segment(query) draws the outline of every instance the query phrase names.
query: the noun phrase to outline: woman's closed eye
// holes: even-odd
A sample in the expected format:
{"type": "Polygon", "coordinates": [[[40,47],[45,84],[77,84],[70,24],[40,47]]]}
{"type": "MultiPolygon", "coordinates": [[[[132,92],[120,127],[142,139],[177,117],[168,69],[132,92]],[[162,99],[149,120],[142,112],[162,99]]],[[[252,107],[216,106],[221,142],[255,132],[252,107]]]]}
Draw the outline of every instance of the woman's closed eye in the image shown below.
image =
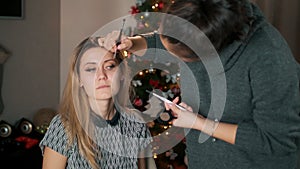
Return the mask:
{"type": "Polygon", "coordinates": [[[95,67],[86,67],[84,70],[87,72],[96,72],[97,68],[95,67]]]}

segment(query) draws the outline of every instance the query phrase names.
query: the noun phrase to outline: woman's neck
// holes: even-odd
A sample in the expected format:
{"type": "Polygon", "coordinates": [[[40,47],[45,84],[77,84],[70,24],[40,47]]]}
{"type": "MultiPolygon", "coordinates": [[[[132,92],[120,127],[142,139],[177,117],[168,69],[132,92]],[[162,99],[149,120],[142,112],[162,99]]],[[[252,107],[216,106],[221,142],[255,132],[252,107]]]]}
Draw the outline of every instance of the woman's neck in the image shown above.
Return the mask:
{"type": "Polygon", "coordinates": [[[108,100],[98,100],[92,99],[91,101],[90,99],[90,104],[92,111],[96,113],[96,114],[100,116],[104,119],[107,120],[111,120],[114,116],[116,112],[116,111],[113,107],[113,109],[108,108],[110,107],[110,102],[112,101],[108,100]]]}

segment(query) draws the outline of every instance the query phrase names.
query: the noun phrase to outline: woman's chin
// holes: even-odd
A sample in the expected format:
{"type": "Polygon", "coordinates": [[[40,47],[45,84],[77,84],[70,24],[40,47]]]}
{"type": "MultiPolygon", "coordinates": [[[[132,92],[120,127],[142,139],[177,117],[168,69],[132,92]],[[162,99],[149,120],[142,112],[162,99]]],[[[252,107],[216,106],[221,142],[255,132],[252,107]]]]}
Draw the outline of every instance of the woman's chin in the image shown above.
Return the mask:
{"type": "Polygon", "coordinates": [[[101,94],[95,97],[97,98],[94,99],[99,100],[108,100],[112,98],[112,95],[110,94],[101,94]]]}

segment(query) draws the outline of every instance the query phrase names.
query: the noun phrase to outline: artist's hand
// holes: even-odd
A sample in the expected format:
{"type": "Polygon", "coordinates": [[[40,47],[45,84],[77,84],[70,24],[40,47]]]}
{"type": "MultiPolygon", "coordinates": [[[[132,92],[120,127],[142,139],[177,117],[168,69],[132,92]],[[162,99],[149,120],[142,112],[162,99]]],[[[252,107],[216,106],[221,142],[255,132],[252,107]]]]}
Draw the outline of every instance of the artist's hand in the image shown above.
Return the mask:
{"type": "Polygon", "coordinates": [[[173,104],[165,103],[165,106],[167,110],[172,110],[173,116],[176,117],[172,122],[173,125],[178,127],[187,128],[194,128],[194,125],[196,121],[199,117],[195,112],[194,114],[192,108],[185,103],[180,103],[179,105],[185,108],[187,110],[182,110],[175,106],[179,100],[179,99],[177,96],[173,101],[174,104],[173,104]]]}
{"type": "Polygon", "coordinates": [[[114,52],[117,50],[115,49],[122,50],[126,50],[130,49],[133,45],[132,41],[126,36],[124,35],[121,36],[121,40],[117,46],[117,41],[119,37],[120,31],[114,31],[110,33],[109,33],[104,37],[98,39],[98,42],[100,46],[102,46],[108,50],[112,51],[110,52],[114,52]]]}

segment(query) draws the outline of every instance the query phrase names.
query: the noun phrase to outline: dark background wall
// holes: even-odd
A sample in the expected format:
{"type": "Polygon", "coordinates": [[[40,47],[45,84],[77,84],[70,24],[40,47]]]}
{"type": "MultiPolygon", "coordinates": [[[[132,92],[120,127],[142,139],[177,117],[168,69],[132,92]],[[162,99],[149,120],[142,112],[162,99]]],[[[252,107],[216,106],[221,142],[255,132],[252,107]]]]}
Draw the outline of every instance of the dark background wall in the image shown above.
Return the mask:
{"type": "Polygon", "coordinates": [[[42,108],[48,108],[57,109],[61,93],[64,87],[67,72],[69,65],[69,58],[74,47],[84,38],[92,34],[104,25],[119,17],[129,14],[130,6],[134,4],[136,0],[91,0],[87,1],[77,0],[62,0],[40,1],[22,0],[25,2],[23,19],[0,19],[0,44],[10,51],[12,55],[3,63],[2,94],[4,108],[0,115],[0,121],[4,120],[14,125],[22,116],[32,121],[36,112],[42,108]]]}
{"type": "Polygon", "coordinates": [[[291,48],[294,55],[298,62],[300,63],[300,9],[300,1],[298,0],[251,0],[257,3],[261,8],[269,20],[282,34],[286,39],[291,48]]]}
{"type": "Polygon", "coordinates": [[[5,120],[13,125],[18,120],[23,117],[27,118],[31,120],[35,112],[44,107],[56,108],[59,98],[59,70],[60,34],[60,0],[42,1],[24,1],[24,19],[0,19],[0,43],[12,53],[3,65],[2,95],[4,106],[3,112],[0,112],[0,120],[5,120]]]}

